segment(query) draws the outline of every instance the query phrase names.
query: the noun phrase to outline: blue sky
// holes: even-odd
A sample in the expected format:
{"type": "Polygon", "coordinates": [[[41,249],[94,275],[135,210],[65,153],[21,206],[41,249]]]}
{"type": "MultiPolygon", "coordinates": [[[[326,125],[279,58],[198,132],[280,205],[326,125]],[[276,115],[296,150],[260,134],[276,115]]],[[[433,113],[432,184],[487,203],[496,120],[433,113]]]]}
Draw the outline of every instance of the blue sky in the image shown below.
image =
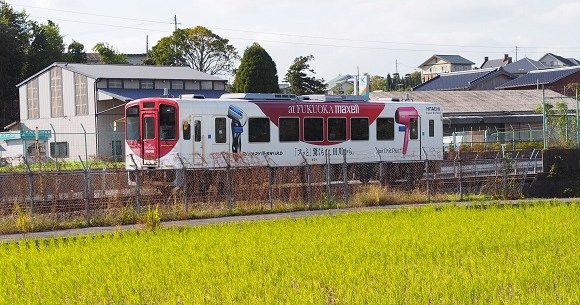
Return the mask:
{"type": "Polygon", "coordinates": [[[176,14],[179,27],[205,26],[224,38],[228,38],[241,55],[246,47],[257,41],[266,49],[276,63],[280,82],[295,57],[312,54],[316,59],[311,65],[317,77],[329,80],[340,74],[352,74],[357,72],[383,76],[395,72],[395,61],[401,74],[416,70],[417,66],[434,54],[458,54],[480,65],[485,57],[500,58],[507,53],[515,59],[517,46],[519,59],[526,57],[536,60],[546,53],[551,52],[566,57],[580,58],[580,1],[498,0],[477,1],[467,0],[444,0],[434,1],[412,0],[395,1],[387,0],[332,1],[296,0],[291,1],[225,0],[153,1],[149,0],[99,1],[67,0],[6,0],[18,11],[25,9],[33,21],[44,22],[50,19],[59,25],[67,44],[74,39],[84,44],[88,51],[98,42],[107,42],[123,53],[141,53],[145,51],[147,35],[150,48],[162,37],[170,35],[174,28],[173,19],[176,14]]]}

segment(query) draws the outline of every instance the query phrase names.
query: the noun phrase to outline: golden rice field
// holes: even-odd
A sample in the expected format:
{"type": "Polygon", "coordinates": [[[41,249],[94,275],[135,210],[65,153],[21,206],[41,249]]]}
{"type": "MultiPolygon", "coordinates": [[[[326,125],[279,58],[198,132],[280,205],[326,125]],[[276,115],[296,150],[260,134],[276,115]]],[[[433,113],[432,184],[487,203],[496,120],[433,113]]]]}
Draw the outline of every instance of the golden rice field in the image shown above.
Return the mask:
{"type": "Polygon", "coordinates": [[[527,206],[511,207],[465,207],[453,206],[350,213],[326,216],[144,231],[122,232],[104,236],[41,240],[30,240],[0,244],[0,304],[580,304],[580,203],[562,204],[536,202],[527,206]]]}

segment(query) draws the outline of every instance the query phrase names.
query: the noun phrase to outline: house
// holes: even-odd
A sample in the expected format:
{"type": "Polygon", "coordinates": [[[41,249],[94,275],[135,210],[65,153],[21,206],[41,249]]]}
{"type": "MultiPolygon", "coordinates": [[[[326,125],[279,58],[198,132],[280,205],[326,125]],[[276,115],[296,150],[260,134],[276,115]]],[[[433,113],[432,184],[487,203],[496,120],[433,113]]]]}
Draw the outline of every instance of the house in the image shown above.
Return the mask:
{"type": "Polygon", "coordinates": [[[484,57],[484,61],[481,66],[480,69],[492,68],[503,67],[511,63],[512,63],[512,57],[509,57],[509,54],[504,54],[504,58],[500,59],[495,59],[489,60],[489,57],[484,57]]]}
{"type": "Polygon", "coordinates": [[[327,82],[327,89],[326,94],[333,95],[343,95],[354,90],[354,78],[356,77],[349,74],[340,75],[327,82]]]}
{"type": "Polygon", "coordinates": [[[471,70],[474,63],[458,55],[432,55],[429,59],[422,63],[419,67],[421,71],[422,82],[426,82],[441,73],[447,73],[451,72],[471,70]]]}
{"type": "Polygon", "coordinates": [[[493,68],[473,70],[457,72],[442,73],[427,81],[413,88],[413,91],[428,91],[435,90],[439,91],[460,90],[493,90],[498,86],[516,78],[516,76],[507,72],[501,67],[497,68],[493,68]]]}
{"type": "Polygon", "coordinates": [[[576,92],[573,90],[567,87],[570,83],[580,83],[580,66],[574,66],[570,67],[558,68],[532,71],[513,80],[497,87],[497,89],[514,90],[539,89],[543,88],[555,91],[567,96],[575,96],[576,92]]]}
{"type": "Polygon", "coordinates": [[[519,60],[511,63],[504,66],[504,70],[508,72],[517,76],[523,75],[531,71],[546,69],[546,68],[541,62],[532,60],[526,57],[519,60]]]}
{"type": "Polygon", "coordinates": [[[121,123],[124,116],[124,104],[131,100],[146,97],[162,96],[166,88],[169,95],[177,97],[182,94],[198,94],[207,97],[218,97],[225,92],[226,80],[185,67],[114,65],[54,63],[18,84],[20,112],[20,134],[8,140],[21,141],[21,153],[24,157],[37,155],[34,134],[37,128],[42,136],[39,150],[52,158],[63,158],[71,160],[87,159],[91,157],[102,157],[106,158],[123,156],[124,147],[124,131],[121,123]]]}
{"type": "Polygon", "coordinates": [[[565,58],[561,56],[551,53],[547,53],[538,60],[540,62],[545,66],[548,68],[557,68],[566,67],[579,66],[580,62],[577,60],[573,58],[565,58]]]}
{"type": "MultiPolygon", "coordinates": [[[[558,100],[566,103],[570,109],[575,109],[576,103],[574,98],[566,97],[557,92],[550,90],[486,90],[484,91],[422,91],[400,92],[371,92],[370,96],[373,101],[382,98],[398,98],[402,100],[406,98],[418,102],[431,102],[441,105],[443,114],[444,126],[444,136],[450,136],[453,132],[466,131],[489,130],[513,130],[525,133],[533,129],[542,130],[542,114],[535,110],[541,105],[543,97],[552,99],[558,96],[558,100]]],[[[526,138],[527,134],[522,134],[520,138],[526,138]]]]}

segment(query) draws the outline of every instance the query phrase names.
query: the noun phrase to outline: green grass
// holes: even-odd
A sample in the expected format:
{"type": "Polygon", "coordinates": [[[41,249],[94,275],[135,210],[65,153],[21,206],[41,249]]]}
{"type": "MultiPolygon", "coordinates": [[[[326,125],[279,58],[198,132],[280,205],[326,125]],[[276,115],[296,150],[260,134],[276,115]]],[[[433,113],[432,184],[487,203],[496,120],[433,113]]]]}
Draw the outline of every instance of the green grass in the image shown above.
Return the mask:
{"type": "Polygon", "coordinates": [[[462,207],[456,206],[419,208],[391,211],[362,212],[326,216],[148,231],[119,232],[104,236],[33,240],[0,244],[0,304],[323,304],[579,304],[580,297],[580,204],[537,203],[518,206],[462,207]]]}

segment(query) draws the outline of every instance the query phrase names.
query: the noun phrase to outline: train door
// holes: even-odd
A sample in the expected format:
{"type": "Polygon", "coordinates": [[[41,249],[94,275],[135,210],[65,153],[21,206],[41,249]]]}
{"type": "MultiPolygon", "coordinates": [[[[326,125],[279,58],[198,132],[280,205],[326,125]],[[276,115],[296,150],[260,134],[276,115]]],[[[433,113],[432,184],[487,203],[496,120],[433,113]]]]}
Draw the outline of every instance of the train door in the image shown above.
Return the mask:
{"type": "Polygon", "coordinates": [[[407,154],[409,159],[416,160],[420,160],[422,155],[421,148],[421,123],[420,116],[416,118],[410,118],[409,122],[408,143],[407,154]]]}
{"type": "Polygon", "coordinates": [[[143,166],[154,166],[158,165],[159,157],[159,138],[157,125],[158,119],[158,112],[142,112],[142,137],[141,154],[143,157],[143,166]]]}
{"type": "Polygon", "coordinates": [[[204,143],[205,141],[203,133],[202,118],[200,117],[193,117],[192,119],[193,143],[193,159],[194,165],[199,166],[204,164],[205,160],[205,150],[204,143]]]}

